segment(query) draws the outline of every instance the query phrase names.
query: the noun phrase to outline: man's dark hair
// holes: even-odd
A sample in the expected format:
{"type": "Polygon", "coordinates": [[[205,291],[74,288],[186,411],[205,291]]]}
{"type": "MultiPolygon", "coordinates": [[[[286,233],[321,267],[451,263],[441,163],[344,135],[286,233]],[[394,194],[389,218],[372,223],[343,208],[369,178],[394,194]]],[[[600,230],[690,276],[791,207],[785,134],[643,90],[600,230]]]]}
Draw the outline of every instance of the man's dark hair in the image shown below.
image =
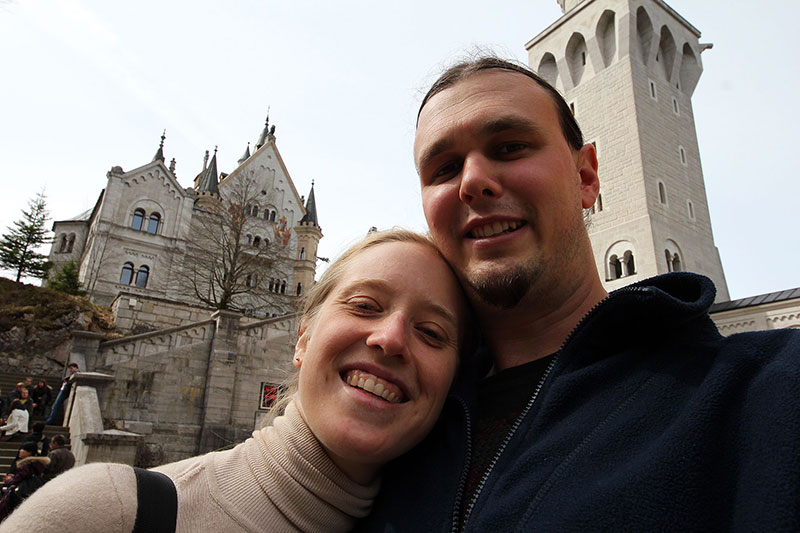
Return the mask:
{"type": "Polygon", "coordinates": [[[60,447],[62,447],[66,445],[66,439],[63,434],[57,434],[52,437],[51,442],[55,443],[60,447]]]}
{"type": "Polygon", "coordinates": [[[45,427],[45,423],[40,421],[37,421],[33,426],[33,432],[36,433],[41,433],[44,431],[45,427]]]}
{"type": "Polygon", "coordinates": [[[72,368],[73,367],[77,369],[80,366],[76,363],[73,362],[69,364],[68,367],[72,368]]]}
{"type": "Polygon", "coordinates": [[[433,84],[425,96],[420,106],[417,118],[417,125],[422,110],[428,101],[436,94],[482,71],[495,69],[516,72],[529,77],[549,93],[556,107],[563,135],[570,146],[576,150],[580,150],[584,144],[582,133],[568,105],[560,93],[549,83],[526,66],[509,61],[493,56],[484,56],[478,58],[460,62],[448,68],[433,84]]]}

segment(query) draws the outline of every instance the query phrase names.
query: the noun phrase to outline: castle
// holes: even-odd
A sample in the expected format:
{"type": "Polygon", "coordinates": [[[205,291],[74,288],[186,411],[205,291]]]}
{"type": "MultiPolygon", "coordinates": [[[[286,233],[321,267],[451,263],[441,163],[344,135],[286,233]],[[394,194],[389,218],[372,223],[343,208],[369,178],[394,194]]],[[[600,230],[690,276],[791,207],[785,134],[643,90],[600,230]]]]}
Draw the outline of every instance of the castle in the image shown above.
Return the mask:
{"type": "MultiPolygon", "coordinates": [[[[190,188],[183,188],[176,179],[174,161],[167,168],[164,155],[164,134],[152,162],[127,172],[117,165],[108,172],[106,185],[93,208],[69,220],[57,221],[52,225],[55,236],[49,256],[56,273],[66,262],[73,261],[79,266],[79,278],[93,302],[111,306],[120,293],[198,306],[232,308],[254,317],[278,316],[295,311],[297,300],[314,282],[318,244],[322,234],[318,223],[313,185],[304,206],[278,150],[274,130],[268,119],[251,155],[249,145],[231,174],[218,173],[216,150],[209,162],[207,151],[201,171],[190,188]],[[219,291],[206,273],[219,268],[234,270],[234,266],[215,261],[238,246],[239,265],[245,268],[233,283],[235,296],[228,305],[218,305],[214,298],[219,291]],[[234,228],[226,219],[234,203],[247,219],[234,228]],[[214,234],[237,232],[235,242],[218,240],[214,234]]],[[[163,324],[151,317],[150,326],[178,325],[163,324]]]]}

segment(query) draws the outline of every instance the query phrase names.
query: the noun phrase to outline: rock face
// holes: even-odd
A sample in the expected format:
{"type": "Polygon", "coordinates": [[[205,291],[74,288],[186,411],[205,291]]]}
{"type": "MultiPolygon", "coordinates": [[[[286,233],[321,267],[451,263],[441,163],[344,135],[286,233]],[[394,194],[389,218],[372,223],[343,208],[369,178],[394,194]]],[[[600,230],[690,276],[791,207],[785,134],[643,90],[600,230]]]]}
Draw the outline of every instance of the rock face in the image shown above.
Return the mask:
{"type": "Polygon", "coordinates": [[[113,316],[109,310],[92,304],[85,297],[75,297],[44,288],[15,282],[0,277],[0,372],[22,373],[37,376],[60,376],[68,355],[70,332],[76,330],[91,331],[103,334],[111,334],[114,328],[113,316]]]}

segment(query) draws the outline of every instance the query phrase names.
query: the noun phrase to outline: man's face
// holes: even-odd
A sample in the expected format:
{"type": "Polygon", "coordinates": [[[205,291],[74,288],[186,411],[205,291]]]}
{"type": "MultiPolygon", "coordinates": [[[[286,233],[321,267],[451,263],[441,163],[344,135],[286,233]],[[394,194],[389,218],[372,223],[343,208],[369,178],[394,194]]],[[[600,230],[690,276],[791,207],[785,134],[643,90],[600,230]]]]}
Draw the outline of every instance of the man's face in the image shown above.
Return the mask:
{"type": "Polygon", "coordinates": [[[471,76],[432,97],[421,111],[414,150],[421,182],[423,206],[429,227],[438,247],[471,289],[485,302],[495,306],[512,307],[526,294],[532,283],[538,280],[556,280],[581,272],[579,250],[586,237],[581,209],[592,206],[598,190],[595,154],[590,145],[577,152],[570,148],[562,133],[555,105],[550,95],[532,80],[521,74],[499,70],[489,70],[471,76]]]}

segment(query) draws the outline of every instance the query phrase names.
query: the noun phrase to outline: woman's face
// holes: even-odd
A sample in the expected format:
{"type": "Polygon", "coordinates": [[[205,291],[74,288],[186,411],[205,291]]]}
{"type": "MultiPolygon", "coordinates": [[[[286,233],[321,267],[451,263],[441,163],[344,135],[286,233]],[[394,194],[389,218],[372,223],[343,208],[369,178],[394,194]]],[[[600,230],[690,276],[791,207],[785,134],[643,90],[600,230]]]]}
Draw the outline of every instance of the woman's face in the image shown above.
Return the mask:
{"type": "Polygon", "coordinates": [[[424,437],[436,421],[454,376],[458,358],[458,342],[465,319],[465,309],[460,290],[449,268],[433,250],[421,244],[392,242],[375,246],[357,255],[347,268],[341,280],[321,306],[311,322],[303,328],[297,344],[295,364],[300,367],[299,388],[296,400],[307,423],[335,462],[353,478],[363,482],[371,478],[381,465],[407,451],[424,437]]]}

